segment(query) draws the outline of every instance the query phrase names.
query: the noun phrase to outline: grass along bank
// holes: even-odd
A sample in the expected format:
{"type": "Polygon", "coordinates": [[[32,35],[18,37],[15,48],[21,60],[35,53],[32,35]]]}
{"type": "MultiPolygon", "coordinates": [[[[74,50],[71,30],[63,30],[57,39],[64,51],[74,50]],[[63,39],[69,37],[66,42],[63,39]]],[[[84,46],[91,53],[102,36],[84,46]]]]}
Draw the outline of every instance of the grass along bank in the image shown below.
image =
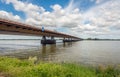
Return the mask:
{"type": "Polygon", "coordinates": [[[90,67],[86,67],[82,65],[71,63],[49,63],[43,62],[36,64],[31,60],[21,60],[14,58],[0,57],[0,77],[120,77],[120,70],[118,68],[114,68],[110,66],[106,67],[107,68],[100,66],[102,67],[94,68],[90,67]]]}

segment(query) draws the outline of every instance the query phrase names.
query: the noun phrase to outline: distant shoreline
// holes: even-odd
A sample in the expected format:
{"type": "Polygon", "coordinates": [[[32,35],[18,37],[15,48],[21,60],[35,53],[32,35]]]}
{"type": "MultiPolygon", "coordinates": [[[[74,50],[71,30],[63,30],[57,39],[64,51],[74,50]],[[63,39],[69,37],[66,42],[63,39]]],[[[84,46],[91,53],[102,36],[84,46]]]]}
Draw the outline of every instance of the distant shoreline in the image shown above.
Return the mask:
{"type": "Polygon", "coordinates": [[[82,40],[94,41],[120,41],[120,39],[84,39],[82,40]]]}

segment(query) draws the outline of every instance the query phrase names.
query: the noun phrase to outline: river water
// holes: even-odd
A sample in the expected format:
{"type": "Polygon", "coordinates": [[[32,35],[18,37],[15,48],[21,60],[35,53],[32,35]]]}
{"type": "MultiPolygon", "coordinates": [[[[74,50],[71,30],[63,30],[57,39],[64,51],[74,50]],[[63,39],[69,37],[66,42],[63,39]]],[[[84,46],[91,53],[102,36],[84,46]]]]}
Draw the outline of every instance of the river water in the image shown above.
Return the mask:
{"type": "Polygon", "coordinates": [[[55,45],[48,45],[44,46],[40,44],[40,40],[0,40],[0,55],[3,56],[16,57],[21,59],[36,58],[37,58],[37,61],[47,61],[64,62],[75,62],[84,64],[97,65],[103,64],[106,65],[119,65],[120,63],[120,41],[82,41],[70,43],[67,43],[63,44],[63,43],[59,41],[60,42],[55,45]]]}

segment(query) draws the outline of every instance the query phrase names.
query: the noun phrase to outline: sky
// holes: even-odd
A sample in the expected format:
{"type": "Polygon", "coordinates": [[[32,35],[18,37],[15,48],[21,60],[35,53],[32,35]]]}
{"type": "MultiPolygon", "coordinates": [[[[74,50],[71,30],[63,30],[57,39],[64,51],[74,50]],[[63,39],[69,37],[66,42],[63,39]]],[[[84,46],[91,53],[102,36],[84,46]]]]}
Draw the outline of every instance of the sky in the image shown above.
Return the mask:
{"type": "MultiPolygon", "coordinates": [[[[104,39],[105,38],[116,39],[120,39],[120,9],[120,0],[0,0],[0,18],[2,18],[12,20],[23,23],[38,27],[40,27],[44,26],[46,30],[47,29],[64,33],[79,37],[84,38],[100,38],[104,39]]],[[[26,36],[4,35],[0,35],[0,39],[13,38],[20,38],[18,39],[27,38],[38,38],[40,37],[26,36]]]]}

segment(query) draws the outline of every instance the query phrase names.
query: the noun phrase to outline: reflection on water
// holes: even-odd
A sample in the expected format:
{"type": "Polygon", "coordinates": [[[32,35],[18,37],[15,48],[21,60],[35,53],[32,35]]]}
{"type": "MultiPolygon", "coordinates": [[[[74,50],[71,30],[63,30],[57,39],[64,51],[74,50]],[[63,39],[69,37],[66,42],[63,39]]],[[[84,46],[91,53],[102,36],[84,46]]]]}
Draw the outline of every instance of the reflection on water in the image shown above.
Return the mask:
{"type": "Polygon", "coordinates": [[[72,42],[67,42],[69,43],[63,43],[63,47],[67,47],[68,45],[68,47],[72,46],[72,42]],[[66,46],[66,44],[67,44],[67,45],[66,46]]]}
{"type": "Polygon", "coordinates": [[[0,55],[3,56],[16,57],[22,59],[36,58],[37,60],[37,62],[42,61],[48,61],[61,62],[65,61],[72,62],[76,62],[86,64],[96,64],[94,65],[101,64],[108,64],[106,65],[113,64],[120,64],[120,58],[119,60],[120,52],[120,41],[84,41],[68,43],[59,43],[51,45],[40,45],[40,41],[38,40],[17,40],[13,42],[12,40],[7,40],[9,41],[0,41],[0,55]]]}
{"type": "Polygon", "coordinates": [[[52,45],[48,45],[50,46],[43,45],[41,51],[41,56],[38,56],[39,62],[40,60],[45,61],[51,61],[55,60],[56,47],[56,45],[54,44],[52,45]]]}

